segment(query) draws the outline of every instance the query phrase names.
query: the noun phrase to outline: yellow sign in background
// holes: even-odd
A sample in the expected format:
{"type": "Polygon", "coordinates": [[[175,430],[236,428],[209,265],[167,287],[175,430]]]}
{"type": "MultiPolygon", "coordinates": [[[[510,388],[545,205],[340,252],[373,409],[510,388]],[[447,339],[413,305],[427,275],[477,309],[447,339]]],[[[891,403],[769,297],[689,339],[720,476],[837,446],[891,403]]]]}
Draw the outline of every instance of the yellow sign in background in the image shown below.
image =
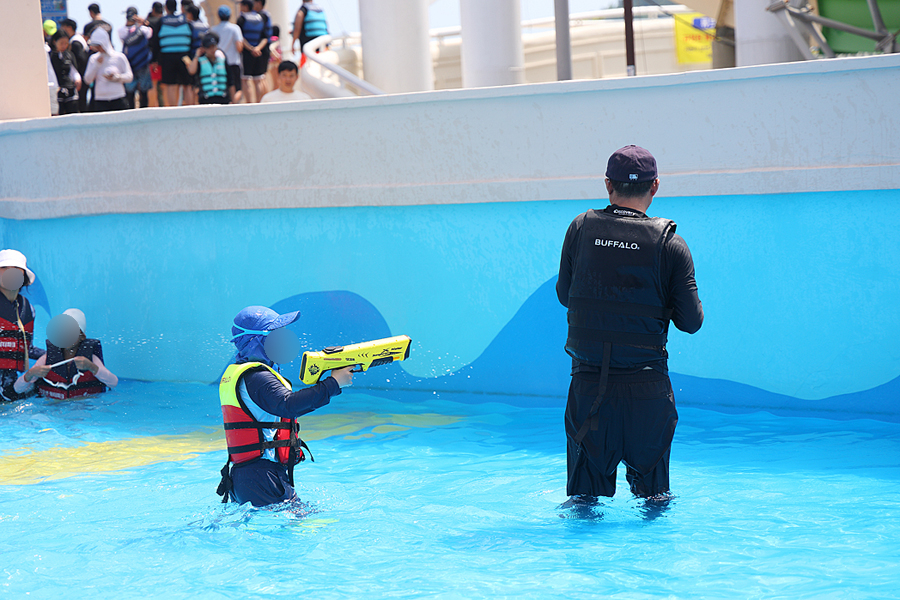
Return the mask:
{"type": "Polygon", "coordinates": [[[712,45],[715,35],[715,20],[700,13],[675,14],[675,28],[677,62],[682,64],[712,62],[712,45]]]}

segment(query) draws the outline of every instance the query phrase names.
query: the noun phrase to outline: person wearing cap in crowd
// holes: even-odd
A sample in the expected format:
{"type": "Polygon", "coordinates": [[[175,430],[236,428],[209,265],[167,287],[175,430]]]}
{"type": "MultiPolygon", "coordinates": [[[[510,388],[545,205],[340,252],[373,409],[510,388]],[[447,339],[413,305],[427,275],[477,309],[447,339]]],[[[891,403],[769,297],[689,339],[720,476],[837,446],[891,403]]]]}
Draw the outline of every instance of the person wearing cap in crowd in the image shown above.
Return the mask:
{"type": "Polygon", "coordinates": [[[29,301],[20,293],[23,287],[34,283],[36,276],[27,266],[27,259],[21,252],[11,249],[0,250],[0,328],[0,401],[12,401],[26,397],[30,394],[19,395],[15,392],[14,385],[19,373],[27,371],[30,365],[30,359],[40,357],[42,352],[33,347],[32,341],[34,328],[35,312],[29,301]]]}
{"type": "Polygon", "coordinates": [[[558,299],[568,310],[568,336],[565,349],[572,358],[572,375],[565,414],[567,445],[567,496],[564,508],[595,505],[599,496],[614,496],[618,463],[624,462],[631,493],[663,507],[670,497],[669,474],[670,448],[678,418],[668,374],[666,345],[669,320],[680,330],[693,334],[702,326],[703,310],[698,294],[691,254],[683,239],[675,233],[675,222],[645,214],[660,186],[655,158],[645,149],[633,145],[618,149],[608,160],[605,183],[611,205],[601,210],[590,210],[577,216],[568,228],[562,249],[557,288],[558,299]]]}
{"type": "Polygon", "coordinates": [[[273,367],[291,362],[299,353],[299,342],[295,334],[286,328],[299,317],[299,311],[280,315],[267,307],[249,306],[240,311],[233,320],[231,331],[237,352],[232,364],[227,367],[220,381],[219,394],[228,449],[228,457],[217,492],[226,503],[229,499],[241,504],[249,502],[256,507],[266,506],[296,499],[293,474],[294,466],[305,458],[296,418],[328,404],[331,398],[341,393],[341,388],[351,385],[353,375],[349,368],[331,371],[330,377],[321,379],[315,385],[293,392],[291,383],[273,367]]]}
{"type": "Polygon", "coordinates": [[[42,22],[42,29],[44,33],[44,41],[49,45],[51,41],[52,36],[58,31],[58,26],[56,22],[50,19],[48,19],[42,22]]]}
{"type": "Polygon", "coordinates": [[[151,46],[153,31],[144,19],[139,16],[138,11],[135,7],[128,7],[126,11],[126,24],[118,30],[118,36],[122,43],[123,52],[128,59],[133,75],[133,80],[125,85],[126,99],[130,108],[137,108],[135,94],[139,95],[140,108],[149,107],[149,92],[153,86],[150,70],[150,65],[153,58],[151,46]]]}
{"type": "Polygon", "coordinates": [[[217,48],[218,36],[213,32],[208,32],[203,38],[191,62],[187,67],[190,75],[199,75],[197,93],[198,91],[199,104],[228,104],[230,82],[224,53],[217,48]]]}
{"type": "Polygon", "coordinates": [[[128,58],[122,53],[113,49],[108,33],[102,27],[96,27],[91,34],[89,42],[91,48],[95,53],[91,55],[85,74],[84,81],[89,84],[94,84],[92,111],[97,112],[125,110],[129,108],[126,98],[126,92],[124,84],[132,81],[133,75],[128,58]]]}
{"type": "Polygon", "coordinates": [[[226,64],[229,74],[229,96],[232,103],[240,103],[242,94],[241,71],[241,55],[243,47],[243,34],[238,26],[230,21],[232,14],[231,9],[224,5],[219,7],[217,14],[221,22],[209,30],[218,36],[218,48],[226,55],[226,64]]]}
{"type": "Polygon", "coordinates": [[[14,390],[19,394],[24,394],[36,387],[39,396],[56,399],[67,399],[102,393],[118,385],[118,378],[104,366],[101,341],[85,337],[86,321],[83,311],[72,307],[52,320],[47,329],[49,338],[46,342],[47,353],[38,359],[33,366],[21,375],[15,383],[14,390]]]}

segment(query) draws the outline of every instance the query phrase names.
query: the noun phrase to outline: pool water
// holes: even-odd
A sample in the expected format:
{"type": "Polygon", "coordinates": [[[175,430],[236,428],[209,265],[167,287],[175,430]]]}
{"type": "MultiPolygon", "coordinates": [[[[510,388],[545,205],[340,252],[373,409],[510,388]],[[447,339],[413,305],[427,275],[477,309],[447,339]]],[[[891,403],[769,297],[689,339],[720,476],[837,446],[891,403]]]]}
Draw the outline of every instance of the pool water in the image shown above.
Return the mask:
{"type": "Polygon", "coordinates": [[[29,400],[0,407],[0,597],[261,597],[356,598],[360,597],[519,598],[897,598],[900,584],[900,424],[777,417],[764,413],[732,415],[682,407],[670,464],[674,500],[663,510],[630,497],[621,468],[617,496],[586,512],[559,510],[565,497],[564,399],[548,400],[544,408],[522,408],[501,402],[504,397],[398,392],[391,400],[354,389],[301,421],[316,461],[296,468],[303,504],[271,511],[221,504],[214,492],[225,457],[216,389],[212,386],[124,381],[114,393],[76,401],[29,400]]]}

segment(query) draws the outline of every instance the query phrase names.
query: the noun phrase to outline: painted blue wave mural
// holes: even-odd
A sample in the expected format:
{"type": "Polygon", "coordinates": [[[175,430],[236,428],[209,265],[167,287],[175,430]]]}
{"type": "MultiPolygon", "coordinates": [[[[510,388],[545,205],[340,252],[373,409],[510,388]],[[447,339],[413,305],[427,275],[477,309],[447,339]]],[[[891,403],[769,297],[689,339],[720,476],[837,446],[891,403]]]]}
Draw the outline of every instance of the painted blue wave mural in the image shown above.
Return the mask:
{"type": "MultiPolygon", "coordinates": [[[[454,400],[465,402],[497,401],[525,407],[563,405],[569,382],[570,360],[563,350],[566,333],[565,309],[557,302],[554,276],[535,291],[477,359],[470,364],[450,374],[431,378],[415,377],[406,372],[400,363],[374,368],[358,376],[354,388],[378,396],[394,397],[407,393],[460,393],[454,400]]],[[[869,390],[817,400],[808,400],[766,391],[743,383],[671,373],[677,404],[731,413],[768,412],[781,416],[817,417],[842,420],[864,418],[900,423],[900,378],[869,390]]],[[[298,294],[272,305],[277,312],[300,310],[302,317],[290,327],[298,334],[304,348],[316,349],[339,343],[346,344],[404,334],[400,331],[391,331],[377,308],[356,293],[344,291],[298,294]]],[[[296,378],[300,367],[298,358],[283,370],[296,378]]]]}

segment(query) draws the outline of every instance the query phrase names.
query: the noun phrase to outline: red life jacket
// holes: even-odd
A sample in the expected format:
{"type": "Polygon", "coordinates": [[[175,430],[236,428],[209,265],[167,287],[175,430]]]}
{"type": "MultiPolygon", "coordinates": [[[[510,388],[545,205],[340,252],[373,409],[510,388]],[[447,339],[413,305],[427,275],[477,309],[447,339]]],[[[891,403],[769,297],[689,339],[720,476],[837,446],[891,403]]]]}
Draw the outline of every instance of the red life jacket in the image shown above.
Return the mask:
{"type": "MultiPolygon", "coordinates": [[[[36,386],[40,396],[57,399],[67,399],[102,393],[109,389],[90,371],[79,371],[73,361],[54,368],[43,377],[37,381],[36,386]]],[[[93,355],[97,355],[103,361],[101,342],[95,339],[85,339],[79,346],[76,356],[81,356],[91,360],[93,355]]],[[[46,364],[50,365],[64,360],[63,350],[53,345],[48,339],[47,343],[46,364]]]]}
{"type": "Polygon", "coordinates": [[[299,437],[299,425],[294,418],[286,418],[265,422],[259,422],[245,404],[251,400],[242,398],[239,389],[240,377],[247,372],[254,370],[269,370],[290,390],[291,384],[278,373],[263,363],[253,362],[229,365],[220,382],[219,391],[229,458],[235,465],[261,458],[265,450],[274,449],[279,462],[291,468],[306,458],[302,449],[306,445],[299,437]],[[264,434],[264,430],[276,430],[273,441],[266,441],[264,434]]]}
{"type": "Polygon", "coordinates": [[[12,304],[4,298],[0,298],[0,370],[14,370],[22,372],[26,370],[26,357],[32,342],[34,323],[34,315],[29,302],[20,294],[12,304]],[[21,320],[22,329],[18,326],[21,320]]]}

